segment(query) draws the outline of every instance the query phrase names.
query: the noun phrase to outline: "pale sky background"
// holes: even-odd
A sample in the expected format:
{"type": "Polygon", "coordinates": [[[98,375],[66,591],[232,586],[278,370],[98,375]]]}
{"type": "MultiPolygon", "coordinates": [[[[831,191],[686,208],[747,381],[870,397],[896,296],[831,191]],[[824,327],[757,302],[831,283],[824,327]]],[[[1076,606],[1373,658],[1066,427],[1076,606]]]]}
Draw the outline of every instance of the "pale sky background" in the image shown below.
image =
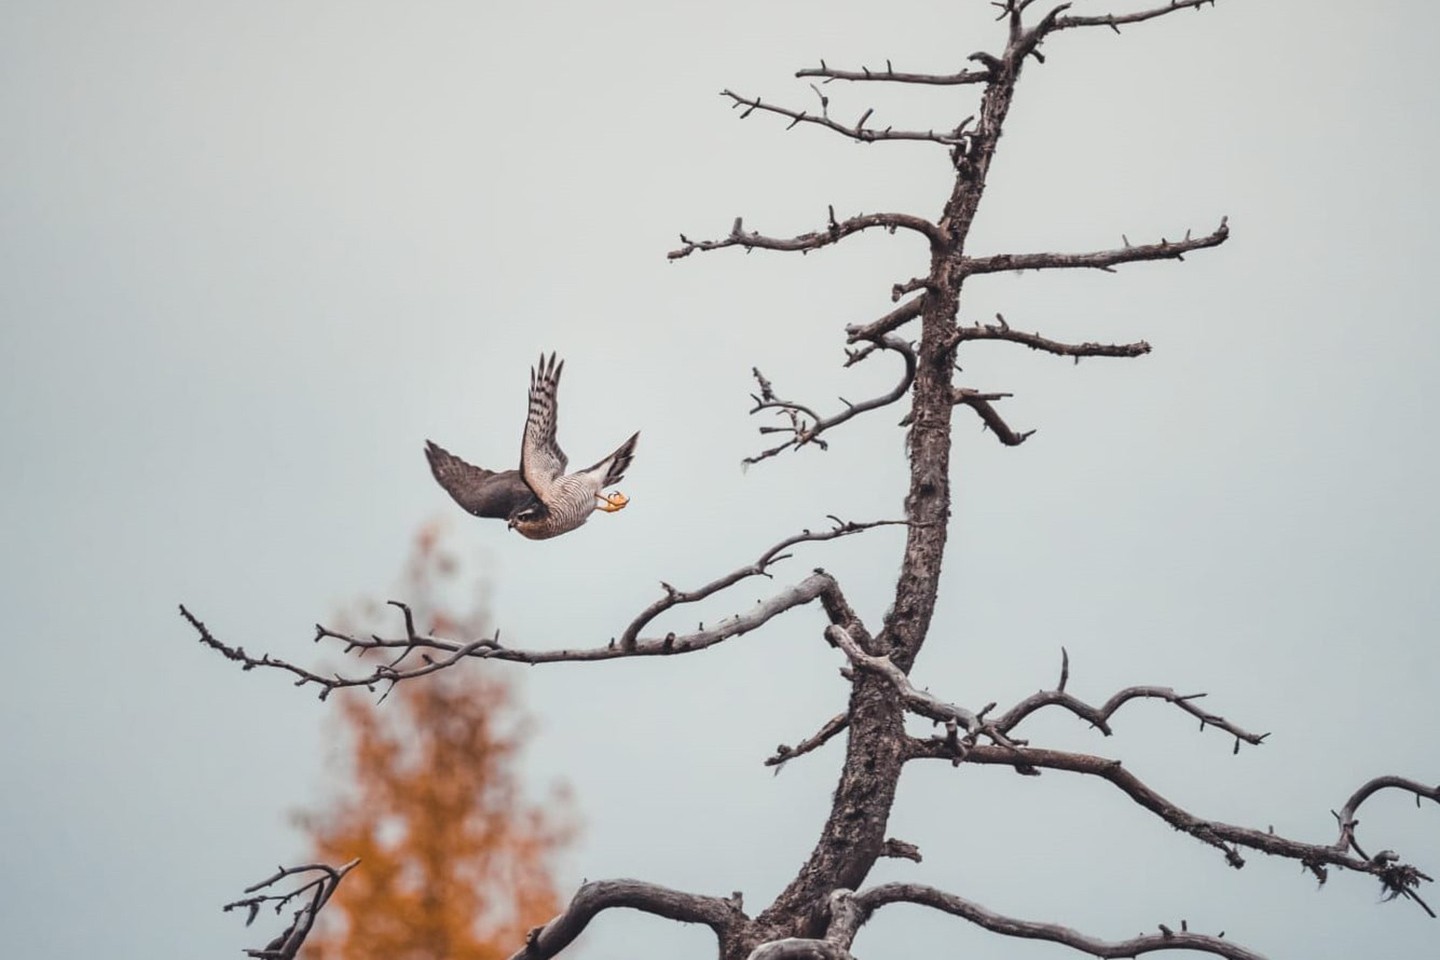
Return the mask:
{"type": "MultiPolygon", "coordinates": [[[[807,106],[814,96],[791,72],[819,61],[949,72],[1002,38],[981,0],[862,3],[94,2],[0,1],[0,544],[11,677],[0,697],[0,936],[10,957],[232,957],[266,939],[218,908],[304,847],[286,818],[325,795],[326,706],[277,675],[245,674],[199,646],[174,609],[183,600],[226,640],[308,661],[313,622],[391,581],[419,524],[446,515],[492,585],[494,618],[513,645],[602,644],[656,595],[656,580],[697,586],[830,512],[857,519],[898,516],[905,483],[899,406],[853,423],[816,449],[739,471],[759,442],[746,412],[754,363],[787,395],[821,402],[888,388],[897,372],[889,357],[843,370],[843,327],[884,313],[890,285],[925,269],[917,241],[876,235],[810,257],[723,252],[667,264],[677,234],[721,236],[739,213],[752,228],[789,235],[857,210],[937,214],[951,178],[943,152],[920,145],[862,145],[758,115],[741,124],[716,94],[723,87],[807,106]],[[544,544],[463,517],[430,480],[420,450],[425,437],[486,465],[516,461],[528,364],[544,348],[567,358],[561,441],[580,462],[643,430],[625,512],[544,544]]],[[[1112,274],[993,276],[967,286],[966,321],[994,315],[1065,340],[1149,338],[1156,352],[1142,360],[1070,362],[989,344],[961,356],[970,386],[1016,392],[1002,412],[1034,439],[1010,451],[957,413],[955,521],[939,613],[915,679],[950,700],[1004,705],[1056,680],[1062,643],[1072,653],[1071,691],[1098,701],[1130,682],[1209,691],[1208,707],[1273,737],[1232,757],[1231,741],[1158,704],[1128,708],[1109,741],[1062,716],[1030,726],[1031,739],[1115,756],[1195,813],[1329,843],[1333,809],[1371,775],[1439,778],[1440,435],[1433,426],[1440,94],[1432,63],[1440,12],[1433,4],[1230,1],[1139,28],[1057,35],[1023,79],[970,251],[1091,250],[1209,229],[1229,214],[1234,237],[1220,249],[1112,274]]],[[[841,757],[838,743],[773,775],[761,759],[809,734],[844,703],[845,684],[808,608],[707,654],[668,660],[512,669],[539,730],[524,771],[538,794],[559,778],[572,785],[585,828],[562,879],[632,876],[763,905],[790,879],[816,840],[841,757]]],[[[888,862],[872,878],[928,881],[1018,917],[1059,921],[1113,940],[1184,919],[1278,959],[1433,956],[1440,926],[1409,904],[1381,904],[1373,880],[1336,874],[1321,892],[1296,864],[1255,855],[1241,872],[1097,782],[936,765],[907,772],[889,832],[921,846],[925,863],[888,862]]],[[[915,907],[881,912],[855,944],[864,958],[1072,956],[1058,946],[1007,941],[915,907]]],[[[900,535],[884,531],[802,554],[776,573],[782,584],[823,563],[875,624],[894,580],[900,535]]],[[[972,111],[973,89],[828,88],[837,117],[943,128],[972,111]]],[[[592,960],[710,954],[709,931],[618,913],[601,918],[574,956],[592,960]]],[[[1393,848],[1440,876],[1440,810],[1391,795],[1363,808],[1361,843],[1393,848]]],[[[673,625],[741,610],[773,586],[761,581],[673,625]]]]}

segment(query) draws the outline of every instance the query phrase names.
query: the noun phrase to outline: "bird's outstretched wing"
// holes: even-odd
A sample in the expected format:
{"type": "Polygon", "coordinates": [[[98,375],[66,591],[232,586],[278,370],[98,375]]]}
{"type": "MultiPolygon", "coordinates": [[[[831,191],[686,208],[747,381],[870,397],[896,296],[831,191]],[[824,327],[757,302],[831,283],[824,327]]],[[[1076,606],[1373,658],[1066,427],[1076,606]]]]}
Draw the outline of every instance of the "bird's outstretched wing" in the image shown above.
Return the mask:
{"type": "Polygon", "coordinates": [[[632,461],[639,434],[637,431],[611,454],[583,472],[602,474],[601,487],[607,487],[619,483],[632,461]]]}
{"type": "Polygon", "coordinates": [[[425,451],[432,473],[437,481],[463,509],[476,516],[501,519],[507,519],[526,505],[535,502],[534,495],[517,470],[494,472],[473,465],[450,453],[431,441],[427,441],[425,451]]]}
{"type": "Polygon", "coordinates": [[[569,460],[558,445],[556,438],[558,406],[557,398],[558,382],[564,365],[563,361],[556,362],[556,356],[553,352],[548,359],[542,354],[537,367],[532,367],[527,418],[522,443],[520,474],[537,498],[547,503],[552,499],[550,493],[556,479],[563,475],[569,460]]]}

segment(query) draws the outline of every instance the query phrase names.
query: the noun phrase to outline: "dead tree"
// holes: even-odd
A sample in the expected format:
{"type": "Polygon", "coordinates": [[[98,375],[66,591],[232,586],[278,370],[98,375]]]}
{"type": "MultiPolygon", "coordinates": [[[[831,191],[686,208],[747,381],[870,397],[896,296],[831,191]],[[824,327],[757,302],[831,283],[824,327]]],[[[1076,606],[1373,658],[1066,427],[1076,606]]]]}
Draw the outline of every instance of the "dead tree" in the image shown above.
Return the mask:
{"type": "MultiPolygon", "coordinates": [[[[844,658],[850,690],[846,711],[819,724],[816,734],[766,760],[781,765],[845,734],[845,759],[831,809],[810,856],[776,899],[755,914],[739,898],[676,891],[638,880],[602,880],[582,885],[565,911],[518,944],[512,960],[542,960],[559,955],[600,911],[629,908],[713,929],[721,960],[848,959],[853,938],[875,911],[902,901],[944,911],[1000,935],[1053,941],[1097,957],[1126,957],[1161,950],[1190,950],[1238,960],[1260,956],[1230,939],[1162,925],[1152,934],[1109,943],[1060,925],[1003,916],[957,894],[913,883],[865,884],[880,857],[920,858],[914,846],[887,836],[887,824],[899,779],[909,763],[995,764],[1029,776],[1056,769],[1103,780],[1164,823],[1211,847],[1238,869],[1254,851],[1296,861],[1322,882],[1332,868],[1371,875],[1389,899],[1404,899],[1433,915],[1418,889],[1429,877],[1390,850],[1367,852],[1356,836],[1358,809],[1374,794],[1391,789],[1440,803],[1440,787],[1386,775],[1362,784],[1337,807],[1335,839],[1320,843],[1204,818],[1159,793],[1115,758],[1051,749],[1021,738],[1023,724],[1041,710],[1065,710],[1108,736],[1112,717],[1133,700],[1158,699],[1244,744],[1260,745],[1265,738],[1199,706],[1196,698],[1162,686],[1129,686],[1096,705],[1068,692],[1068,656],[1055,685],[1006,708],[967,709],[915,688],[907,678],[929,635],[948,537],[952,422],[957,407],[969,409],[1004,445],[1021,445],[1032,432],[1013,429],[999,410],[1007,394],[956,382],[957,354],[968,341],[1004,341],[1068,358],[1133,357],[1149,352],[1148,343],[1063,342],[1013,328],[998,314],[993,323],[959,324],[961,293],[968,277],[1005,271],[1076,269],[1112,270],[1126,263],[1170,259],[1225,243],[1226,220],[1207,233],[1083,253],[970,254],[967,241],[1018,83],[1029,62],[1044,63],[1044,44],[1097,28],[1113,30],[1203,7],[1214,0],[1178,0],[1133,13],[1078,16],[1062,3],[1036,15],[1033,0],[993,3],[1005,32],[1003,48],[971,54],[966,68],[944,75],[879,68],[837,69],[824,62],[796,74],[811,81],[968,86],[979,92],[976,113],[945,129],[903,130],[881,124],[868,109],[851,122],[837,118],[820,86],[818,106],[800,110],[731,91],[722,92],[742,117],[769,117],[789,125],[818,127],[860,144],[917,140],[947,152],[955,175],[937,219],[902,213],[834,214],[814,232],[782,238],[749,230],[739,218],[722,239],[682,240],[670,259],[726,248],[812,252],[868,230],[917,233],[929,246],[929,262],[919,276],[894,286],[890,312],[846,329],[850,364],[892,353],[903,368],[892,391],[829,413],[781,395],[757,370],[754,412],[779,416],[760,431],[778,442],[749,459],[753,462],[806,446],[825,447],[827,434],[854,417],[907,399],[909,486],[902,517],[892,521],[846,522],[788,537],[760,554],[754,562],[688,591],[669,586],[608,643],[573,649],[516,649],[502,644],[498,635],[457,642],[420,633],[402,604],[404,634],[391,638],[346,635],[319,626],[316,640],[338,641],[346,652],[390,655],[384,664],[354,675],[327,675],[224,643],[181,608],[202,641],[244,667],[282,670],[324,695],[345,686],[381,689],[477,658],[530,664],[684,655],[733,639],[796,607],[818,602],[829,621],[822,635],[844,658]],[[883,523],[904,524],[907,534],[891,607],[881,623],[862,623],[835,577],[819,569],[740,615],[683,634],[646,632],[656,617],[770,572],[796,545],[861,534],[883,523]],[[903,726],[907,713],[930,719],[940,732],[928,738],[910,736],[903,726]]],[[[321,905],[317,896],[295,929],[321,905]]]]}

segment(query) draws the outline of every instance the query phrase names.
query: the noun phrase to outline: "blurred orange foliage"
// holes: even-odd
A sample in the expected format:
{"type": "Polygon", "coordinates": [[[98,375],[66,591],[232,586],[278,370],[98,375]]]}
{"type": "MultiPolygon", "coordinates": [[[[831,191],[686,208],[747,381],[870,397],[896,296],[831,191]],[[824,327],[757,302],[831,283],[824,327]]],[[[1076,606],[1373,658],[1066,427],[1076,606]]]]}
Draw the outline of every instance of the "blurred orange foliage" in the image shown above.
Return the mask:
{"type": "MultiPolygon", "coordinates": [[[[568,801],[561,795],[541,807],[524,798],[513,767],[527,734],[509,686],[479,661],[402,684],[381,704],[362,694],[337,698],[349,754],[345,766],[351,788],[326,807],[297,818],[312,840],[314,860],[337,863],[360,857],[361,864],[337,890],[301,955],[314,960],[501,960],[523,945],[527,930],[559,913],[560,905],[550,873],[551,859],[570,838],[568,801]]],[[[415,613],[417,628],[442,636],[472,637],[483,628],[483,589],[472,596],[473,608],[457,616],[445,596],[462,566],[441,544],[439,530],[429,526],[420,533],[406,573],[405,594],[415,613]]],[[[370,620],[381,608],[373,605],[360,619],[370,620]]]]}

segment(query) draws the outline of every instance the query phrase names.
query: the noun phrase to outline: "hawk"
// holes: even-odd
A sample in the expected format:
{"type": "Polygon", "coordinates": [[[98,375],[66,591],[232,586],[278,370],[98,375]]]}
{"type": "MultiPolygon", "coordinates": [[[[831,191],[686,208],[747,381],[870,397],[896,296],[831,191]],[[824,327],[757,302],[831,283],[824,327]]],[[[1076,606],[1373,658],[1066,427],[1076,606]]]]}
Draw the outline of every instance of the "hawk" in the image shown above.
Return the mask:
{"type": "Polygon", "coordinates": [[[552,353],[548,359],[543,355],[531,372],[528,406],[519,470],[492,471],[474,466],[427,440],[426,456],[435,479],[463,509],[476,516],[507,520],[508,526],[529,539],[548,539],[578,528],[597,510],[609,513],[623,509],[629,500],[619,491],[604,496],[600,491],[621,481],[632,460],[639,432],[632,435],[611,454],[586,469],[566,474],[568,459],[556,441],[558,383],[564,364],[552,353]]]}

